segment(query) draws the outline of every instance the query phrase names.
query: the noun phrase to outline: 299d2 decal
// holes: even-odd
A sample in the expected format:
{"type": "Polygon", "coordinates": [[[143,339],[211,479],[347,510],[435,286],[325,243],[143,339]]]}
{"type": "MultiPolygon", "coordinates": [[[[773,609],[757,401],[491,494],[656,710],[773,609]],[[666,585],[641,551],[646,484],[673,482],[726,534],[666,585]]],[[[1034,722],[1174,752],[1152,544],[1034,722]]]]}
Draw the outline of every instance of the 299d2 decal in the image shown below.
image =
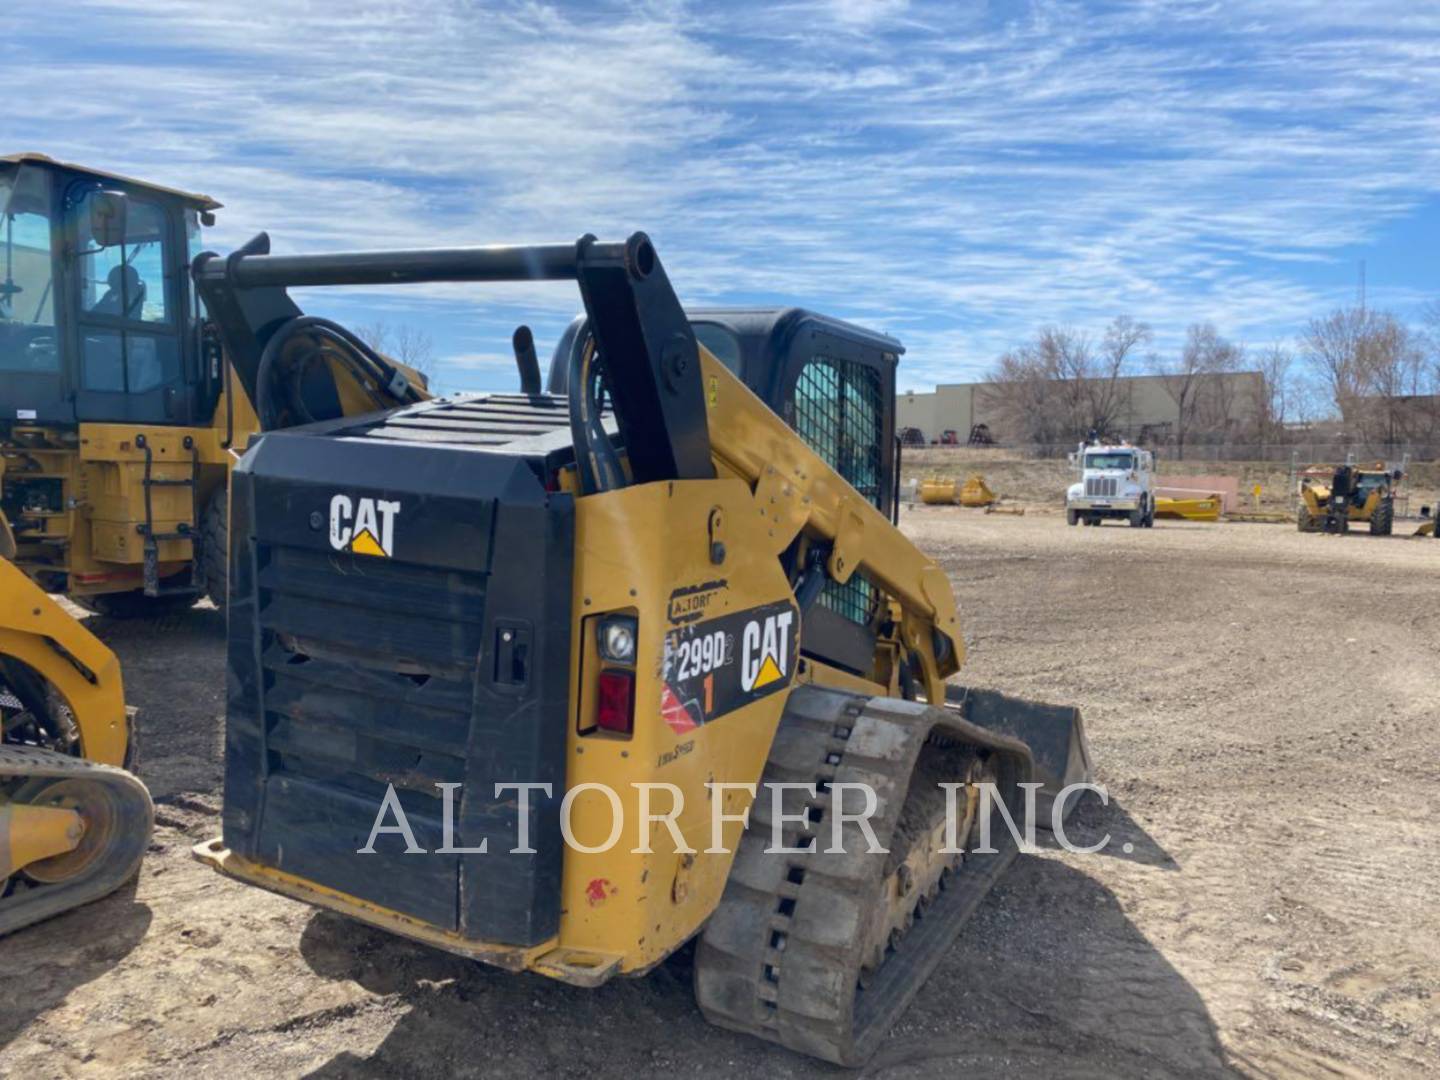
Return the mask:
{"type": "Polygon", "coordinates": [[[668,632],[665,642],[661,712],[667,724],[680,735],[791,685],[798,656],[799,620],[794,604],[784,601],[694,623],[668,632]]]}

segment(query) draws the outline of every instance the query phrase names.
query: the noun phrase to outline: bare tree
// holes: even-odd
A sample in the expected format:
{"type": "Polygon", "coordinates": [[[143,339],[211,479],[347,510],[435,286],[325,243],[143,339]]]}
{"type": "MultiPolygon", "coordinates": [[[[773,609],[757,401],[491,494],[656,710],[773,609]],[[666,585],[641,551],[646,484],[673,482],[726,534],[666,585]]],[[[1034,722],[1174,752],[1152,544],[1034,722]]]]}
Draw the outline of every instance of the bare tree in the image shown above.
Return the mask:
{"type": "Polygon", "coordinates": [[[433,379],[435,366],[433,339],[425,332],[405,322],[393,327],[383,318],[355,327],[355,333],[374,350],[416,371],[426,379],[427,383],[433,379]]]}
{"type": "Polygon", "coordinates": [[[1148,324],[1136,321],[1126,314],[1113,319],[1104,334],[1095,366],[1086,383],[1090,417],[1090,427],[1100,432],[1110,432],[1129,407],[1129,386],[1124,380],[1131,372],[1135,353],[1152,340],[1152,332],[1148,324]]]}
{"type": "Polygon", "coordinates": [[[1254,391],[1256,399],[1252,404],[1256,435],[1261,443],[1276,442],[1283,438],[1287,422],[1291,419],[1296,397],[1293,369],[1293,355],[1289,349],[1277,342],[1260,351],[1256,356],[1256,366],[1260,377],[1254,391]]]}
{"type": "Polygon", "coordinates": [[[1088,334],[1070,327],[1047,325],[1038,330],[1032,340],[1002,355],[988,375],[987,405],[996,411],[1005,428],[1034,443],[1051,443],[1076,439],[1092,431],[1107,433],[1113,429],[1128,405],[1128,389],[1123,381],[1133,363],[1134,354],[1150,337],[1150,328],[1124,315],[1111,322],[1097,348],[1088,334]]]}
{"type": "Polygon", "coordinates": [[[1303,340],[1305,355],[1317,367],[1346,426],[1362,438],[1394,444],[1414,434],[1416,405],[1414,401],[1426,383],[1425,353],[1421,339],[1391,313],[1358,306],[1336,309],[1326,316],[1310,320],[1303,340]]]}
{"type": "Polygon", "coordinates": [[[1030,443],[1045,444],[1056,440],[1061,428],[1060,408],[1053,375],[1045,359],[1030,344],[1001,355],[988,375],[988,383],[982,392],[984,408],[994,411],[1000,429],[1030,443]]]}
{"type": "Polygon", "coordinates": [[[1155,357],[1151,364],[1178,408],[1175,431],[1177,457],[1183,458],[1186,440],[1202,428],[1227,429],[1233,417],[1233,382],[1225,377],[1237,369],[1243,357],[1243,349],[1222,337],[1211,322],[1193,324],[1187,328],[1185,343],[1179,352],[1169,357],[1155,357]]]}

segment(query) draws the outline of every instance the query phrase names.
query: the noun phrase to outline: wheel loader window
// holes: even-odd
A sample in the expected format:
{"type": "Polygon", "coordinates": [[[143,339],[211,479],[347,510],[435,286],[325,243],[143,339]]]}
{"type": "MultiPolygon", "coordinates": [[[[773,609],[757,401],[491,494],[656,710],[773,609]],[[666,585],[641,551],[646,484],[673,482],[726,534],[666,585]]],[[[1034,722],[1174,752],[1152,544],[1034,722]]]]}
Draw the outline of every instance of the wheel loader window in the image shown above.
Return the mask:
{"type": "Polygon", "coordinates": [[[0,370],[17,372],[56,371],[59,367],[59,352],[55,349],[50,199],[49,188],[42,171],[24,168],[0,174],[0,304],[0,370]]]}
{"type": "MultiPolygon", "coordinates": [[[[87,313],[146,323],[168,323],[170,319],[165,281],[166,251],[165,216],[159,206],[139,200],[129,200],[124,242],[109,246],[91,246],[81,252],[79,259],[83,311],[87,313]]],[[[90,231],[82,224],[81,236],[90,236],[90,231]]],[[[88,200],[82,212],[89,214],[88,200]]]]}

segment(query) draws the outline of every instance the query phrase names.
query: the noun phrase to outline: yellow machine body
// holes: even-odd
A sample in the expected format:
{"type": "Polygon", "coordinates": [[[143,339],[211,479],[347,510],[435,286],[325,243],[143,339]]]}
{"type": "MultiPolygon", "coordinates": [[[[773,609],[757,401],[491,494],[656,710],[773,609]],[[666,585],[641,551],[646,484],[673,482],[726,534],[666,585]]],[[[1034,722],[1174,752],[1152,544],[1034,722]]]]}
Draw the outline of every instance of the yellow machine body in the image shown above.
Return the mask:
{"type": "Polygon", "coordinates": [[[975,508],[982,507],[988,507],[997,501],[997,496],[985,481],[983,475],[976,473],[970,475],[960,488],[958,501],[962,506],[975,508]]]}
{"type": "Polygon", "coordinates": [[[118,661],[107,648],[4,555],[14,552],[10,536],[0,525],[0,716],[6,735],[0,746],[0,936],[109,893],[134,874],[150,838],[154,815],[146,789],[124,768],[133,750],[133,717],[125,707],[118,661]]]}
{"type": "MultiPolygon", "coordinates": [[[[266,430],[237,467],[231,490],[235,525],[224,834],[193,852],[221,873],[467,957],[584,986],[650,969],[697,935],[696,994],[708,1019],[837,1062],[864,1061],[1017,847],[967,869],[942,844],[941,776],[962,787],[960,836],[968,835],[986,782],[1017,812],[1020,784],[1035,775],[1049,807],[1062,786],[1090,775],[1078,711],[946,684],[966,658],[956,600],[947,574],[899,531],[891,502],[894,339],[849,339],[871,368],[789,331],[749,342],[800,342],[801,355],[768,355],[766,373],[792,372],[786,404],[765,401],[726,363],[695,330],[708,317],[681,309],[643,233],[620,244],[384,253],[275,258],[262,253],[194,269],[218,311],[234,288],[269,287],[272,307],[289,284],[348,284],[401,273],[406,281],[575,277],[590,326],[556,348],[570,380],[541,394],[526,333],[515,336],[523,393],[440,399],[330,424],[266,430]],[[433,847],[453,862],[430,863],[392,834],[374,850],[383,803],[407,795],[433,838],[439,821],[433,776],[465,776],[466,800],[453,818],[491,849],[433,847]],[[759,836],[770,823],[815,836],[847,777],[876,796],[876,828],[897,850],[805,848],[772,854],[759,836]],[[475,781],[532,776],[560,777],[546,853],[495,865],[498,832],[530,812],[506,795],[469,794],[475,781]],[[857,1007],[858,988],[878,972],[896,987],[873,1007],[857,1007]],[[925,913],[924,945],[896,947],[925,913]]],[[[267,326],[238,313],[226,329],[228,346],[242,351],[267,326]]],[[[841,326],[806,312],[821,337],[841,326]]],[[[725,326],[754,327],[747,310],[725,326]]]]}
{"type": "MultiPolygon", "coordinates": [[[[677,583],[725,580],[691,601],[704,604],[707,618],[785,602],[792,592],[777,558],[803,531],[834,538],[830,560],[836,575],[846,578],[862,568],[893,599],[895,636],[879,645],[872,670],[858,675],[791,654],[782,676],[788,683],[816,683],[868,694],[897,694],[901,651],[918,656],[928,699],[944,701],[946,678],[958,670],[965,656],[955,601],[947,576],[797,437],[773,412],[702,346],[710,435],[719,479],[633,486],[577,499],[576,560],[571,698],[577,718],[595,710],[580,673],[598,662],[589,613],[634,609],[641,629],[635,693],[637,702],[660,702],[662,655],[677,583]],[[730,556],[718,572],[708,558],[716,519],[730,556]],[[931,628],[940,629],[956,646],[942,658],[935,655],[931,628]]],[[[612,974],[645,971],[693,936],[715,908],[728,878],[739,834],[787,698],[782,692],[738,709],[720,722],[677,733],[664,724],[637,725],[633,738],[616,738],[570,725],[567,787],[605,784],[621,798],[616,815],[605,793],[592,789],[577,796],[573,813],[576,847],[566,849],[559,933],[551,943],[518,949],[444,933],[401,914],[241,858],[214,841],[197,847],[196,856],[232,876],[511,970],[531,970],[580,985],[594,985],[612,974]],[[674,784],[683,809],[674,823],[693,855],[679,852],[666,825],[641,822],[640,784],[674,784]],[[735,785],[722,793],[724,815],[719,845],[712,844],[712,784],[735,785]],[[604,845],[616,820],[624,822],[620,841],[602,853],[582,850],[604,845]],[[653,852],[635,854],[643,835],[653,852]]],[[[652,794],[648,812],[662,816],[675,802],[663,789],[652,794]]]]}
{"type": "Polygon", "coordinates": [[[1176,498],[1164,496],[1157,496],[1155,502],[1155,517],[1160,518],[1177,519],[1212,522],[1219,521],[1223,506],[1223,501],[1219,493],[1207,497],[1191,498],[1176,498]]]}

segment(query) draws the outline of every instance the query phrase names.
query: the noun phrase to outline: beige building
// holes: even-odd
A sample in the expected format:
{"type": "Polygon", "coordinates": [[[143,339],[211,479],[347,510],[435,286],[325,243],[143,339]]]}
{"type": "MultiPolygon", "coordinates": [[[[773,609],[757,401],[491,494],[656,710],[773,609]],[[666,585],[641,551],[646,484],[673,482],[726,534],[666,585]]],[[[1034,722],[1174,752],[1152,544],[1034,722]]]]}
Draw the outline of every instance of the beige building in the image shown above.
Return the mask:
{"type": "MultiPolygon", "coordinates": [[[[918,428],[927,443],[939,441],[944,431],[953,430],[962,445],[976,426],[985,423],[996,442],[1013,444],[1026,441],[1025,433],[1008,429],[1016,426],[1010,412],[1003,404],[1003,392],[993,383],[940,384],[933,393],[900,392],[897,399],[897,429],[918,428]]],[[[1115,392],[1116,416],[1110,434],[1136,439],[1144,438],[1164,441],[1173,430],[1179,418],[1179,406],[1165,375],[1140,375],[1121,378],[1115,392]]],[[[1235,431],[1251,430],[1263,404],[1264,382],[1259,372],[1236,372],[1206,378],[1220,380],[1207,388],[1207,408],[1195,410],[1208,414],[1225,413],[1224,425],[1235,431]],[[1224,401],[1223,410],[1214,406],[1216,397],[1224,401]]],[[[1192,416],[1190,428],[1212,430],[1220,423],[1209,416],[1192,416]]]]}

